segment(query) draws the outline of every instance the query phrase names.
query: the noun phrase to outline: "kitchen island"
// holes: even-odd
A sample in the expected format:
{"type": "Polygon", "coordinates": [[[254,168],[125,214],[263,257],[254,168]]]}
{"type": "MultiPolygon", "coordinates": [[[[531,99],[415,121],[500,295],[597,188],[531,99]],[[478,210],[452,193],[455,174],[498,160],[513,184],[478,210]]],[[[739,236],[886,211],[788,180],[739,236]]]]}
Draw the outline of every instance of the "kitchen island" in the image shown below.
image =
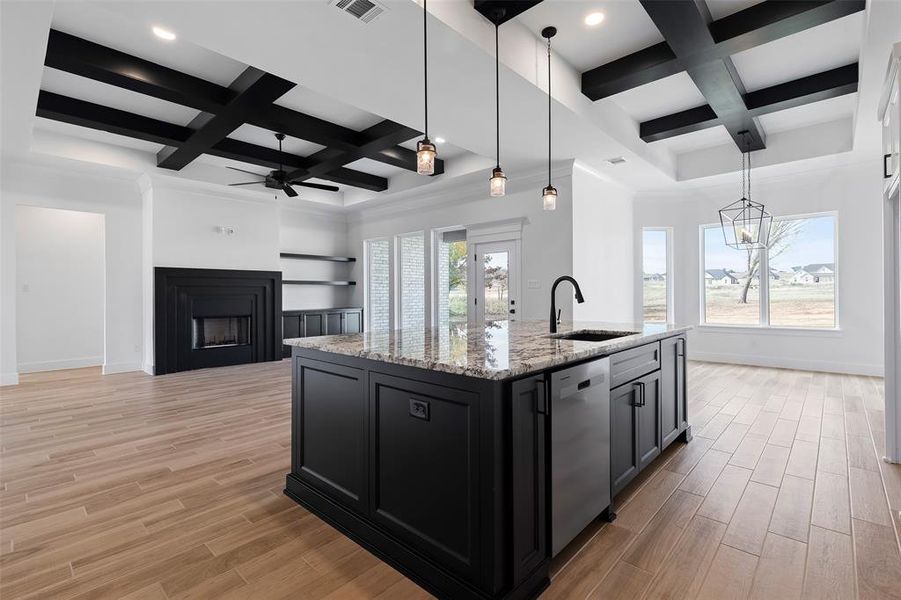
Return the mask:
{"type": "Polygon", "coordinates": [[[589,519],[614,517],[615,495],[671,443],[691,440],[687,412],[684,326],[567,322],[552,336],[545,321],[494,321],[481,326],[454,324],[426,329],[284,340],[292,349],[292,467],[285,493],[440,598],[534,598],[548,585],[549,560],[589,519]]]}

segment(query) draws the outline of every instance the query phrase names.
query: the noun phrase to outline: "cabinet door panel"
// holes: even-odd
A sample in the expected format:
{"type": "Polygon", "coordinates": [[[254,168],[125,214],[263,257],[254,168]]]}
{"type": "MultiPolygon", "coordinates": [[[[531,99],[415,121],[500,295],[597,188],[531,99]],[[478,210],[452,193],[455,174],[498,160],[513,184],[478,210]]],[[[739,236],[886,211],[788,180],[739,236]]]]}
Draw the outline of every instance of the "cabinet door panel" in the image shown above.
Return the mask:
{"type": "Polygon", "coordinates": [[[513,558],[513,581],[520,581],[533,571],[548,555],[547,531],[545,450],[546,444],[546,404],[544,378],[540,376],[516,381],[511,385],[512,453],[512,497],[513,527],[512,536],[513,558]]]}
{"type": "MultiPolygon", "coordinates": [[[[283,315],[283,339],[296,338],[301,337],[300,328],[300,319],[298,315],[283,315]]],[[[291,357],[291,346],[283,345],[283,357],[291,357]]]]}
{"type": "Polygon", "coordinates": [[[336,335],[342,333],[343,312],[330,312],[326,314],[326,324],[325,335],[336,335]]]}
{"type": "Polygon", "coordinates": [[[643,469],[661,453],[661,441],[660,416],[661,412],[660,391],[660,372],[658,371],[640,379],[636,384],[641,395],[640,401],[642,405],[637,408],[638,444],[639,469],[643,469]]]}
{"type": "Polygon", "coordinates": [[[347,311],[344,316],[344,333],[351,334],[362,332],[362,313],[359,311],[347,311]]]}
{"type": "Polygon", "coordinates": [[[366,423],[368,407],[362,370],[304,358],[294,358],[295,377],[292,406],[292,433],[294,437],[292,463],[292,471],[305,481],[330,497],[363,512],[367,510],[367,468],[365,456],[367,434],[366,423]]]}
{"type": "Polygon", "coordinates": [[[478,533],[478,425],[477,394],[378,373],[370,373],[370,405],[371,517],[382,526],[426,554],[469,579],[475,578],[480,537],[478,533]]]}
{"type": "Polygon", "coordinates": [[[680,338],[669,338],[661,341],[660,397],[661,411],[661,424],[662,446],[666,448],[679,434],[682,422],[682,416],[681,403],[683,399],[680,388],[680,338]]]}
{"type": "Polygon", "coordinates": [[[325,313],[303,313],[302,320],[304,337],[310,337],[325,335],[325,313]]]}
{"type": "Polygon", "coordinates": [[[631,383],[611,390],[610,404],[611,408],[611,477],[612,493],[615,495],[637,475],[639,468],[636,437],[637,433],[636,409],[633,405],[637,400],[637,390],[631,383]]]}

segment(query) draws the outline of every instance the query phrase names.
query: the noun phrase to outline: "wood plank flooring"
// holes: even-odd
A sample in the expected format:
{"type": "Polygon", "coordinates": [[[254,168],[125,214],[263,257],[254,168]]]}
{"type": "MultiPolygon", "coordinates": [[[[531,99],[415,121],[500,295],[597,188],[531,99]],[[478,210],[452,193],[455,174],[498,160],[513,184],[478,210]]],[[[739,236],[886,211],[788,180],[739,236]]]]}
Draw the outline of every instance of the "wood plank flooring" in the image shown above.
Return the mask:
{"type": "MultiPolygon", "coordinates": [[[[130,600],[163,600],[175,598],[358,598],[413,599],[430,597],[420,588],[284,496],[282,490],[289,464],[290,364],[281,362],[150,377],[140,373],[101,376],[95,368],[26,375],[19,386],[0,388],[0,595],[5,600],[24,598],[126,598],[130,600]]],[[[704,363],[689,363],[690,412],[695,438],[689,445],[676,443],[618,497],[618,521],[594,524],[554,560],[552,584],[542,598],[760,598],[786,600],[796,598],[901,598],[901,467],[882,462],[883,391],[881,379],[704,363]]]]}

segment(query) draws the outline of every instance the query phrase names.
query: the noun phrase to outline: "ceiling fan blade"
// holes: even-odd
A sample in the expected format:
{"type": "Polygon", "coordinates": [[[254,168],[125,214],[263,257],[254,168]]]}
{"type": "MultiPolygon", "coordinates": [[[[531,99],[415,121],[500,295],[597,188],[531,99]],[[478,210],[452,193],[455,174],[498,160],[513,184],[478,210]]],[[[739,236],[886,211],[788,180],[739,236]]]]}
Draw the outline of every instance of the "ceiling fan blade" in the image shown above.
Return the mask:
{"type": "Polygon", "coordinates": [[[320,184],[304,182],[291,182],[291,185],[296,185],[309,188],[316,189],[333,192],[338,192],[340,188],[336,186],[320,184]]]}
{"type": "Polygon", "coordinates": [[[227,184],[230,186],[234,186],[253,185],[262,184],[265,182],[263,181],[252,181],[254,182],[249,182],[235,183],[227,184]]]}
{"type": "Polygon", "coordinates": [[[298,196],[298,194],[291,186],[291,185],[287,183],[283,185],[283,190],[286,194],[287,196],[292,198],[298,196]]]}
{"type": "Polygon", "coordinates": [[[226,167],[226,168],[253,175],[265,179],[267,175],[262,175],[257,173],[229,166],[226,167]]]}

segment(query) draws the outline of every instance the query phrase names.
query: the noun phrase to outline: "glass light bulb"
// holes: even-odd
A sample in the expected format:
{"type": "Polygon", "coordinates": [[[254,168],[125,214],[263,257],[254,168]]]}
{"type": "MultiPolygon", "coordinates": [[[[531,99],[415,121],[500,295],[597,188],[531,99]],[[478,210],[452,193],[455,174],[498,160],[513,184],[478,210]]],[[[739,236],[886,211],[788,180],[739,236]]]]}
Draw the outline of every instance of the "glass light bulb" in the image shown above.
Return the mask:
{"type": "Polygon", "coordinates": [[[492,175],[490,179],[490,197],[499,197],[505,195],[506,176],[500,167],[497,167],[492,170],[492,175]]]}
{"type": "Polygon", "coordinates": [[[437,154],[435,146],[426,138],[418,142],[417,147],[417,173],[423,175],[430,175],[434,174],[435,164],[435,159],[437,154]]]}
{"type": "Polygon", "coordinates": [[[556,209],[557,191],[554,187],[550,185],[544,188],[543,187],[542,196],[543,202],[542,206],[543,210],[550,211],[556,209]]]}

